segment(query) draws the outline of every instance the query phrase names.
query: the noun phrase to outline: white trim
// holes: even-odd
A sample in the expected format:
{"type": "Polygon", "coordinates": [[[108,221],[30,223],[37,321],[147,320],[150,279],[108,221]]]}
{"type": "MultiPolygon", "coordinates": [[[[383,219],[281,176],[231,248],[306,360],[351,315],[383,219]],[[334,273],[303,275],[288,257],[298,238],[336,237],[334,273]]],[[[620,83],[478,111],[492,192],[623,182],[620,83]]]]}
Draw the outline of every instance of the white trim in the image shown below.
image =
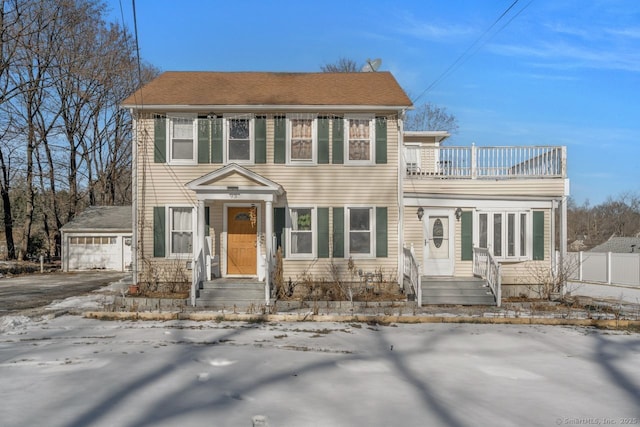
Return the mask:
{"type": "Polygon", "coordinates": [[[344,226],[344,248],[345,258],[364,259],[371,259],[376,257],[376,217],[375,212],[376,206],[370,205],[345,205],[344,226]],[[351,231],[350,226],[350,209],[368,209],[369,213],[370,227],[369,231],[370,235],[370,249],[369,253],[350,253],[350,235],[351,231]]]}
{"type": "Polygon", "coordinates": [[[166,247],[165,256],[166,259],[192,259],[194,254],[197,223],[196,210],[193,205],[185,204],[171,204],[165,206],[165,249],[166,247]],[[171,214],[173,208],[187,208],[191,209],[191,228],[192,240],[191,245],[192,251],[188,253],[173,253],[172,250],[171,240],[173,219],[171,214]]]}
{"type": "Polygon", "coordinates": [[[306,105],[287,104],[277,105],[272,104],[240,105],[218,104],[196,105],[164,104],[122,104],[121,108],[129,108],[142,111],[149,110],[155,111],[162,110],[186,111],[190,112],[209,111],[237,112],[248,111],[272,111],[276,112],[295,111],[308,111],[312,112],[319,111],[327,112],[358,111],[393,111],[399,115],[405,110],[413,110],[413,106],[387,105],[306,105]]]}
{"type": "Polygon", "coordinates": [[[425,208],[424,218],[422,218],[423,240],[423,273],[432,276],[451,276],[454,274],[456,262],[455,255],[455,234],[456,225],[455,214],[452,209],[435,209],[425,208]],[[429,247],[428,243],[430,242],[429,217],[448,217],[448,236],[447,236],[449,247],[447,259],[443,259],[429,258],[429,247]]]}
{"type": "Polygon", "coordinates": [[[317,241],[318,237],[317,224],[317,214],[318,208],[314,205],[301,205],[299,206],[287,206],[285,210],[286,214],[285,218],[286,240],[286,256],[291,259],[304,259],[308,260],[317,258],[317,241]],[[312,232],[312,250],[310,254],[296,254],[292,252],[292,240],[293,224],[291,214],[291,209],[311,209],[312,223],[311,234],[312,232]]]}
{"type": "Polygon", "coordinates": [[[487,244],[488,248],[497,260],[503,262],[519,262],[533,260],[533,230],[532,209],[494,208],[490,209],[478,209],[473,211],[473,246],[480,247],[479,236],[480,214],[487,214],[487,244]],[[501,233],[501,256],[495,254],[493,241],[494,231],[494,223],[493,219],[495,214],[502,214],[501,233]],[[512,256],[508,256],[508,214],[515,214],[515,220],[514,229],[515,237],[515,248],[518,255],[512,256]],[[526,255],[520,255],[520,232],[522,228],[520,217],[522,213],[526,214],[525,225],[525,245],[526,255]]]}
{"type": "Polygon", "coordinates": [[[240,203],[231,202],[223,204],[223,222],[222,233],[220,233],[220,241],[225,243],[221,244],[220,265],[221,277],[246,277],[259,278],[261,265],[262,247],[260,240],[262,229],[261,225],[262,219],[262,208],[260,203],[240,203]],[[246,275],[228,274],[228,208],[233,207],[251,207],[256,206],[256,271],[254,275],[246,275]]]}
{"type": "Polygon", "coordinates": [[[223,129],[223,155],[227,164],[233,163],[242,164],[255,164],[255,115],[252,113],[236,113],[230,114],[228,113],[223,115],[224,124],[223,129]],[[230,120],[249,120],[249,160],[239,159],[229,159],[229,133],[230,120]]]}
{"type": "Polygon", "coordinates": [[[550,209],[554,200],[559,200],[562,198],[555,198],[530,200],[502,198],[498,196],[487,196],[491,199],[465,198],[455,198],[451,196],[445,196],[448,198],[418,197],[405,197],[402,204],[407,207],[414,206],[451,208],[492,209],[550,209]]]}
{"type": "Polygon", "coordinates": [[[344,134],[343,160],[345,165],[375,165],[375,153],[376,135],[375,114],[349,114],[344,116],[343,130],[344,134]],[[349,147],[350,143],[349,136],[349,124],[350,120],[369,120],[369,160],[349,160],[349,147]]]}
{"type": "Polygon", "coordinates": [[[289,113],[286,117],[286,164],[299,166],[302,165],[317,165],[318,136],[318,120],[316,114],[307,114],[309,113],[299,114],[289,113]],[[291,127],[292,125],[291,120],[297,120],[295,119],[312,120],[312,154],[311,159],[295,160],[291,158],[291,145],[292,131],[291,127]]]}
{"type": "Polygon", "coordinates": [[[171,165],[193,165],[197,164],[197,139],[198,119],[196,114],[186,113],[176,113],[172,116],[167,118],[166,123],[167,129],[166,128],[167,142],[167,152],[168,154],[167,163],[171,165]],[[192,119],[192,159],[173,159],[173,126],[172,126],[174,119],[192,119]]]}

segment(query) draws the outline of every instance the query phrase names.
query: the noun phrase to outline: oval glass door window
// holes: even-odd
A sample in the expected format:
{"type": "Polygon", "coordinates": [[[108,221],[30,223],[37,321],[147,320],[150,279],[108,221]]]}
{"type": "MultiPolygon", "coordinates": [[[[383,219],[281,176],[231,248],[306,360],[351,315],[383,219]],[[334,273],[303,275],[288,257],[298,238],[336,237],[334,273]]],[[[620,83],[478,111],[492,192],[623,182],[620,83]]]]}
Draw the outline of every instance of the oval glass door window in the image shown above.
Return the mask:
{"type": "Polygon", "coordinates": [[[432,233],[434,246],[437,248],[440,248],[443,242],[444,234],[444,228],[441,219],[437,218],[434,222],[433,226],[433,230],[432,233]]]}

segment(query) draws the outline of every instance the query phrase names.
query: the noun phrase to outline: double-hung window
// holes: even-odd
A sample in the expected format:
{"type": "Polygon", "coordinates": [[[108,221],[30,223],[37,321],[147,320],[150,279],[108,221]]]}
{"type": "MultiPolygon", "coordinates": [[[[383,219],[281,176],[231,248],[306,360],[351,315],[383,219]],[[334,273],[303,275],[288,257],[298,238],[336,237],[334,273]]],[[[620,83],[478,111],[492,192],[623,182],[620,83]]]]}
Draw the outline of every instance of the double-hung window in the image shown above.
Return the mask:
{"type": "Polygon", "coordinates": [[[315,208],[300,207],[298,208],[290,208],[290,218],[291,222],[290,227],[290,255],[293,257],[311,257],[315,256],[314,248],[316,247],[315,240],[316,227],[315,208]]]}
{"type": "Polygon", "coordinates": [[[170,231],[169,236],[170,254],[173,256],[180,256],[191,255],[193,250],[193,209],[190,207],[169,207],[169,216],[170,220],[168,225],[170,231]]]}
{"type": "Polygon", "coordinates": [[[373,163],[373,156],[375,141],[375,128],[373,116],[351,116],[345,118],[345,155],[346,163],[361,164],[369,164],[373,163]]]}
{"type": "Polygon", "coordinates": [[[530,216],[528,211],[511,212],[507,211],[478,212],[478,230],[477,241],[480,248],[489,248],[495,257],[506,260],[512,259],[519,260],[531,259],[531,248],[532,242],[530,230],[531,226],[529,218],[530,216]]]}
{"type": "Polygon", "coordinates": [[[227,130],[227,158],[229,162],[249,163],[253,163],[253,119],[245,115],[243,116],[234,116],[226,118],[227,130]]]}
{"type": "Polygon", "coordinates": [[[316,159],[316,142],[317,138],[316,121],[315,117],[310,115],[297,115],[288,117],[288,157],[290,163],[315,163],[316,159]]]}
{"type": "Polygon", "coordinates": [[[191,164],[195,162],[196,156],[196,148],[195,137],[197,124],[195,115],[174,115],[168,120],[169,132],[169,142],[170,162],[176,164],[191,164]]]}
{"type": "Polygon", "coordinates": [[[373,256],[374,238],[374,225],[373,208],[367,207],[349,207],[347,210],[348,249],[347,253],[351,256],[373,256]]]}

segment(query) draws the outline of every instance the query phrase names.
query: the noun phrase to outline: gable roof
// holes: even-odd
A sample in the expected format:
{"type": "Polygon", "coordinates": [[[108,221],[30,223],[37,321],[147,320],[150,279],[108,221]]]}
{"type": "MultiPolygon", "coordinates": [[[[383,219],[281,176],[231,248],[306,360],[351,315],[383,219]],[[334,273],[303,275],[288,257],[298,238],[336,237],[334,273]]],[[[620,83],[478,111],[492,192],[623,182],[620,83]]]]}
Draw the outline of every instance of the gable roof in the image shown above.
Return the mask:
{"type": "Polygon", "coordinates": [[[632,253],[632,245],[635,245],[633,249],[633,253],[640,253],[640,237],[612,237],[605,242],[595,247],[590,250],[592,252],[602,252],[625,253],[632,253]]]}
{"type": "Polygon", "coordinates": [[[97,232],[114,231],[132,231],[132,206],[91,206],[78,215],[71,221],[64,225],[60,230],[67,231],[93,231],[97,232]]]}
{"type": "Polygon", "coordinates": [[[287,73],[265,72],[183,72],[171,71],[162,74],[123,101],[122,106],[136,108],[151,108],[159,106],[173,106],[177,107],[198,106],[361,106],[391,107],[396,109],[409,107],[413,104],[390,72],[335,73],[287,73]]]}
{"type": "Polygon", "coordinates": [[[232,163],[217,170],[202,176],[186,184],[187,188],[196,191],[205,191],[211,193],[222,193],[227,194],[232,191],[272,193],[276,195],[280,195],[284,193],[282,186],[275,182],[265,177],[234,163],[232,163]],[[235,176],[247,179],[246,185],[235,185],[230,187],[224,182],[219,182],[230,176],[235,176]]]}

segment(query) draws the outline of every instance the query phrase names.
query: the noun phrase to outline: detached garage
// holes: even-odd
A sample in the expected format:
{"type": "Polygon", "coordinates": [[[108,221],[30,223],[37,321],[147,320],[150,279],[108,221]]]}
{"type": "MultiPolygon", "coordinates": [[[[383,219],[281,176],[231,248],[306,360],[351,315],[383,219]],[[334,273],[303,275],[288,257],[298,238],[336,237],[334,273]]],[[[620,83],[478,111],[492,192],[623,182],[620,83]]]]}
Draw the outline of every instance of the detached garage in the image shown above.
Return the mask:
{"type": "Polygon", "coordinates": [[[62,248],[62,271],[101,269],[119,271],[126,271],[131,269],[132,257],[132,206],[102,206],[89,208],[61,228],[62,248]]]}

